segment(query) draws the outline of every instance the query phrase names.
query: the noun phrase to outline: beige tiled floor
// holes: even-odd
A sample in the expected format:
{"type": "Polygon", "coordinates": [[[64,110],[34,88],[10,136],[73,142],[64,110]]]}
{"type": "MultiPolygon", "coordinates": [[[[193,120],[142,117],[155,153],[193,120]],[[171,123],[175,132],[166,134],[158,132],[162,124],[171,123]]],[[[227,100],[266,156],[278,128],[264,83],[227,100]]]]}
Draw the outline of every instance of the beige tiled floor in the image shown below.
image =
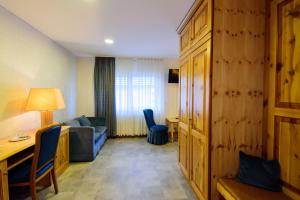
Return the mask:
{"type": "Polygon", "coordinates": [[[102,200],[183,200],[187,199],[191,200],[196,199],[191,189],[186,180],[181,173],[177,163],[177,144],[175,143],[159,146],[149,145],[143,137],[137,139],[118,139],[108,140],[104,147],[94,162],[86,163],[79,163],[71,164],[70,168],[59,178],[59,194],[55,195],[52,187],[43,191],[39,192],[39,199],[64,200],[64,199],[81,200],[97,199],[102,200]]]}

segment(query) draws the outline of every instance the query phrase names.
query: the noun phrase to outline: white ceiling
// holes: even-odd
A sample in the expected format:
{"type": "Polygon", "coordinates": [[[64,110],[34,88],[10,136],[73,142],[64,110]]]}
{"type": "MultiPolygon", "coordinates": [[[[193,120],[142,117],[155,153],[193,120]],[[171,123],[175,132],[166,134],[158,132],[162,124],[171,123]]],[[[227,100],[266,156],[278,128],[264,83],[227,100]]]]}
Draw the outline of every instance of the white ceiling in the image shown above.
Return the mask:
{"type": "Polygon", "coordinates": [[[20,0],[0,0],[1,5],[34,27],[77,55],[80,56],[109,56],[132,57],[145,57],[168,58],[178,57],[179,53],[179,41],[176,29],[182,19],[194,1],[195,0],[20,0]],[[103,42],[105,38],[110,38],[114,40],[116,44],[108,45],[103,42]]]}

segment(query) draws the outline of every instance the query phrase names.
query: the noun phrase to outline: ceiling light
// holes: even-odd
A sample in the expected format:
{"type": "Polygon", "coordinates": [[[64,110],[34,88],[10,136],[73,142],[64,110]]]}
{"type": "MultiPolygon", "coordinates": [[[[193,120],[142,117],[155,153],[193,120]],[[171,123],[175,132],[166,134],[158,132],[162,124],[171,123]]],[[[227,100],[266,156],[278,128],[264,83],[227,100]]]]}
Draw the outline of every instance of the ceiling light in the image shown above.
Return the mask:
{"type": "Polygon", "coordinates": [[[108,44],[113,44],[115,42],[111,39],[105,39],[105,43],[108,44]]]}

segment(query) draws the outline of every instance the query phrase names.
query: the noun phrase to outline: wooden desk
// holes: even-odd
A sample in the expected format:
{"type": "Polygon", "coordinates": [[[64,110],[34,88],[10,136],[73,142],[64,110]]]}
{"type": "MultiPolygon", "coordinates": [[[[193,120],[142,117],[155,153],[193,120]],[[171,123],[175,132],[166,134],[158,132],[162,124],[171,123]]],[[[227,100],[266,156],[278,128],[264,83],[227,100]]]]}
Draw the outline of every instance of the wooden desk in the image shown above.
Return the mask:
{"type": "Polygon", "coordinates": [[[174,128],[176,127],[178,128],[179,119],[177,118],[166,118],[166,123],[169,127],[169,128],[171,135],[171,142],[174,142],[174,128]]]}
{"type": "MultiPolygon", "coordinates": [[[[23,134],[31,136],[30,139],[18,142],[10,142],[7,140],[0,140],[0,200],[9,200],[8,179],[8,170],[12,168],[33,156],[33,151],[35,143],[35,135],[37,130],[32,130],[23,134]],[[18,156],[22,154],[22,157],[18,156]]],[[[58,175],[62,174],[65,169],[69,166],[69,126],[62,126],[57,152],[55,160],[56,173],[58,175]]]]}

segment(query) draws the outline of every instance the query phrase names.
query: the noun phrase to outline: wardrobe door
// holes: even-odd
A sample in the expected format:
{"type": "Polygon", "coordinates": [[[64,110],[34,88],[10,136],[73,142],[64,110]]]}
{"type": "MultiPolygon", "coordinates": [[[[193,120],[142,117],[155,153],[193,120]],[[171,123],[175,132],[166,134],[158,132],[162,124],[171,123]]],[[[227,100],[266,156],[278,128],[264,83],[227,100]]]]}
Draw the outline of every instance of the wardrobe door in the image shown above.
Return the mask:
{"type": "Polygon", "coordinates": [[[188,107],[188,97],[189,93],[188,92],[189,80],[188,75],[189,77],[189,58],[186,58],[181,61],[180,66],[180,94],[179,115],[179,120],[180,118],[179,127],[179,163],[182,170],[184,174],[188,179],[189,176],[189,128],[188,107]]]}
{"type": "Polygon", "coordinates": [[[195,51],[193,52],[191,62],[191,103],[191,138],[190,142],[191,150],[191,167],[190,171],[191,175],[190,180],[191,180],[191,184],[198,197],[201,199],[208,199],[208,181],[209,153],[208,149],[209,145],[209,125],[210,117],[209,119],[210,107],[210,41],[206,42],[195,51]]]}

